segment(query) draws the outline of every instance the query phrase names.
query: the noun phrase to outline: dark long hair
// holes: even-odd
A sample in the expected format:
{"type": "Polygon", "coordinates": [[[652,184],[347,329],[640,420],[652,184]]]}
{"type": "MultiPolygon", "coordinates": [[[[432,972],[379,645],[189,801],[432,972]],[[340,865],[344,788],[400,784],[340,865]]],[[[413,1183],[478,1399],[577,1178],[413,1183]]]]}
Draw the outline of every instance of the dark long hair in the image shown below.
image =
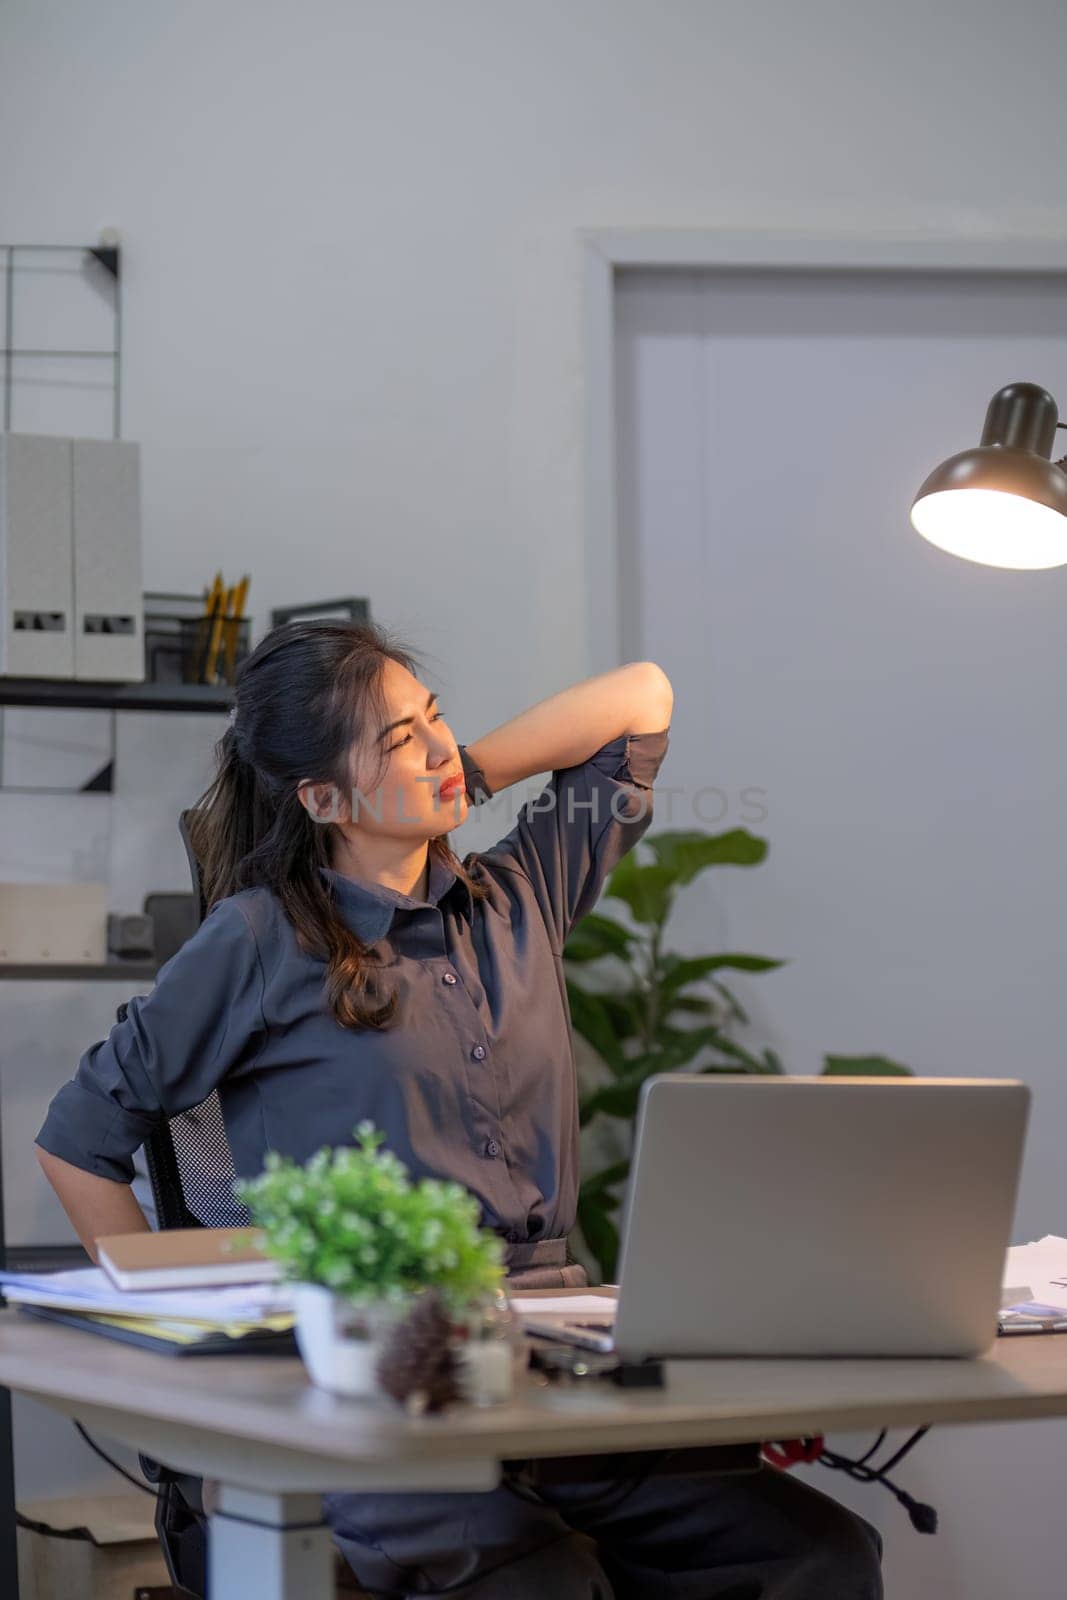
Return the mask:
{"type": "MultiPolygon", "coordinates": [[[[307,621],[286,623],[270,631],[237,670],[234,720],[216,746],[217,774],[188,817],[191,843],[201,871],[207,908],[242,889],[264,885],[278,897],[304,951],[327,962],[325,986],[336,1021],[346,1028],[385,1028],[396,1018],[397,996],[382,993],[374,950],[358,938],[337,914],[328,883],[318,869],[329,865],[333,825],[312,821],[296,791],[302,780],[335,784],[343,796],[352,792],[348,758],[353,742],[385,721],[382,675],[387,658],[415,672],[416,654],[375,623],[367,622],[307,621]]],[[[429,840],[429,854],[451,869],[479,900],[488,893],[464,869],[444,835],[429,840]]]]}

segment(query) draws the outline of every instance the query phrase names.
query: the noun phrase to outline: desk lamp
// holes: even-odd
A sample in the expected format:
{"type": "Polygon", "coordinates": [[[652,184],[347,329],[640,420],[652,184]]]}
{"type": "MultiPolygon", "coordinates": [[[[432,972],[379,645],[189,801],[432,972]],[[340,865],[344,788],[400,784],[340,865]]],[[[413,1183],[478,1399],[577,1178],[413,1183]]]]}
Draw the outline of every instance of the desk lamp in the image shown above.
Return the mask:
{"type": "Polygon", "coordinates": [[[1057,427],[1062,428],[1053,396],[1037,385],[1023,382],[1008,385],[997,392],[989,403],[980,444],[948,458],[933,470],[922,485],[911,508],[911,523],[925,539],[948,553],[991,566],[1016,569],[1042,569],[1067,564],[1067,456],[1053,463],[1051,455],[1057,427]]]}

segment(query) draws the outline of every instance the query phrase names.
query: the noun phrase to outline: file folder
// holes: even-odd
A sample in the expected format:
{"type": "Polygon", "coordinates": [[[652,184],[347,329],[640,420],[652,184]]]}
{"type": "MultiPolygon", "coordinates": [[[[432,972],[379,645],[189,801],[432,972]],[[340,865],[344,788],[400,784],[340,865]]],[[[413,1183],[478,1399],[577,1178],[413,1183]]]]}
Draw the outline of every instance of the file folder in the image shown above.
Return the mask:
{"type": "Polygon", "coordinates": [[[141,547],[139,446],[131,441],[73,440],[74,678],[141,683],[145,679],[141,547]]]}
{"type": "Polygon", "coordinates": [[[72,554],[72,443],[67,438],[0,433],[0,673],[7,676],[68,679],[74,675],[74,580],[72,554]]]}

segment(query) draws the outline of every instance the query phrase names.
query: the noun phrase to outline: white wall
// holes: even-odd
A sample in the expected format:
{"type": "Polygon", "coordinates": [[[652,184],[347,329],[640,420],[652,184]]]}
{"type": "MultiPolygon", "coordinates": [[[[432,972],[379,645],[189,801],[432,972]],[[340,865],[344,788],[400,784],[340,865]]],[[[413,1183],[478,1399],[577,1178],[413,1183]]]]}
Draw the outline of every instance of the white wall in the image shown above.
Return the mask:
{"type": "Polygon", "coordinates": [[[261,626],[272,603],[355,592],[424,650],[457,735],[466,740],[586,671],[583,536],[580,229],[607,225],[1016,234],[1063,232],[1062,6],[1052,3],[853,3],[683,4],[676,0],[310,0],[304,5],[202,0],[9,0],[0,12],[0,241],[77,242],[118,226],[126,248],[124,433],[143,447],[145,588],[192,589],[216,570],[254,573],[249,606],[261,626]]]}
{"type": "Polygon", "coordinates": [[[465,733],[581,673],[583,662],[579,229],[604,224],[1040,232],[1063,228],[1062,8],[1047,0],[1006,8],[987,3],[750,5],[568,0],[311,0],[311,4],[9,0],[0,19],[0,239],[78,241],[114,224],[126,240],[125,431],[144,445],[146,588],[181,589],[218,563],[254,573],[250,604],[257,617],[287,597],[354,590],[437,654],[465,733]]]}

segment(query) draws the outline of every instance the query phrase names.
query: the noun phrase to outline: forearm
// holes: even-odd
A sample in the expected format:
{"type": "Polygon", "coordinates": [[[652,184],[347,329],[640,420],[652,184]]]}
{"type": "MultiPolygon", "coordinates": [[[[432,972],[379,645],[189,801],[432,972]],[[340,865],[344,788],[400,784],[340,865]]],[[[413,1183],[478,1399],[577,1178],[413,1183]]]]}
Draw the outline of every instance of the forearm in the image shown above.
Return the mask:
{"type": "Polygon", "coordinates": [[[149,1225],[127,1184],[96,1176],[36,1146],[35,1150],[38,1160],[87,1252],[96,1261],[96,1239],[110,1234],[148,1231],[149,1225]]]}
{"type": "Polygon", "coordinates": [[[572,685],[529,708],[467,747],[494,793],[537,773],[557,770],[582,763],[604,745],[623,734],[657,732],[669,726],[673,705],[673,689],[665,673],[654,662],[642,661],[628,664],[572,685]]]}

